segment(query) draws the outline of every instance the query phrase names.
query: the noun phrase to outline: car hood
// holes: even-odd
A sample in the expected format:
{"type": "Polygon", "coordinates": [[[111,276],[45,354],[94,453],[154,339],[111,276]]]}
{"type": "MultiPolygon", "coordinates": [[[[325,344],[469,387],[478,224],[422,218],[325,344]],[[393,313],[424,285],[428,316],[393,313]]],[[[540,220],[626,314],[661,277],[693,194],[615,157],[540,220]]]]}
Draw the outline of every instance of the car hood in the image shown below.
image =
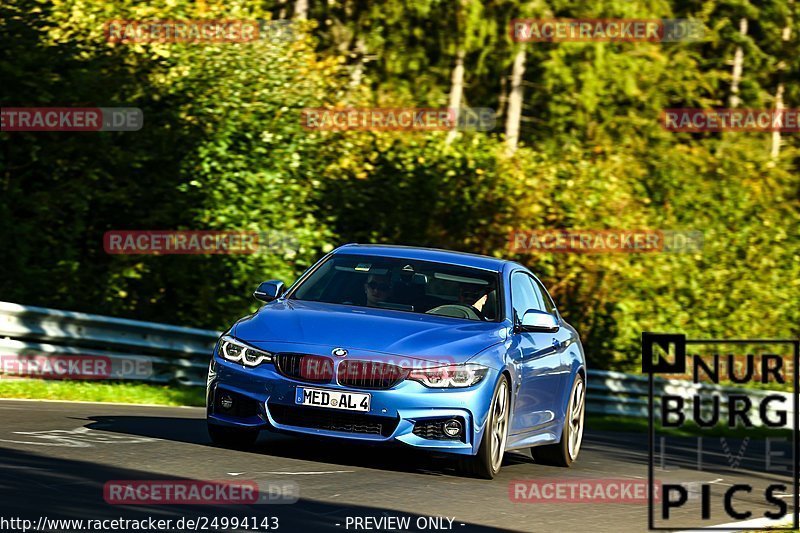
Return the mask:
{"type": "Polygon", "coordinates": [[[492,322],[480,322],[407,312],[294,300],[279,300],[265,305],[255,314],[244,318],[235,325],[232,334],[238,339],[268,349],[276,349],[275,344],[300,344],[315,345],[324,349],[325,354],[338,347],[350,350],[361,350],[436,361],[463,362],[489,347],[506,339],[507,324],[492,322]]]}

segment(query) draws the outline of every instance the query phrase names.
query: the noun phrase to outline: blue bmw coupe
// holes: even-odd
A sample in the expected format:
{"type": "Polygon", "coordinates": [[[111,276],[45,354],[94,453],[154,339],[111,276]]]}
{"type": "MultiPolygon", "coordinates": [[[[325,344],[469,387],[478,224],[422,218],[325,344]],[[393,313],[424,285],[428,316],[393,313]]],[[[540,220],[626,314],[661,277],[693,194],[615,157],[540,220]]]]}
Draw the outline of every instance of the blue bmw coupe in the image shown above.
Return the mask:
{"type": "Polygon", "coordinates": [[[568,467],[577,458],[582,441],[586,390],[586,363],[578,332],[564,320],[541,282],[526,267],[511,261],[450,251],[396,246],[348,244],[322,258],[287,289],[281,281],[264,281],[253,295],[265,303],[255,314],[242,318],[219,339],[210,364],[207,391],[207,423],[213,443],[235,447],[252,445],[261,429],[347,440],[399,443],[436,452],[454,453],[465,473],[491,479],[499,472],[505,451],[530,448],[536,462],[568,467]]]}

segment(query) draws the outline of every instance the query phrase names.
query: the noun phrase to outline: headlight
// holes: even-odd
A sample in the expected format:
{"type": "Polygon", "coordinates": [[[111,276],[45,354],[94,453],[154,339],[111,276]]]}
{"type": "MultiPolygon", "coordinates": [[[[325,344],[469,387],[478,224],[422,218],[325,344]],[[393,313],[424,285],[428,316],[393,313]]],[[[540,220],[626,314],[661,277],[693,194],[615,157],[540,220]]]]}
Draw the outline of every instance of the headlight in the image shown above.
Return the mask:
{"type": "Polygon", "coordinates": [[[234,362],[239,362],[246,366],[254,367],[266,362],[272,362],[272,354],[268,352],[256,349],[237,340],[230,336],[225,336],[220,340],[219,353],[224,359],[234,362]]]}
{"type": "Polygon", "coordinates": [[[477,364],[463,364],[459,365],[452,365],[422,369],[412,369],[407,379],[415,380],[428,387],[435,388],[458,388],[469,387],[478,383],[487,375],[488,368],[477,364]]]}

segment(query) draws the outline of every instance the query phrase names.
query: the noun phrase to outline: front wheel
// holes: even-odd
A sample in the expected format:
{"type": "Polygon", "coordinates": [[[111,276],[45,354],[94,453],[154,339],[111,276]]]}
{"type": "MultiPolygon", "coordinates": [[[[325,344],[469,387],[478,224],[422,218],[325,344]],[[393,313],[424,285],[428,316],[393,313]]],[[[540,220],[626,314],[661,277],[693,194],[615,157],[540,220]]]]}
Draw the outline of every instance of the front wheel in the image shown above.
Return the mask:
{"type": "Polygon", "coordinates": [[[461,459],[461,470],[468,474],[487,479],[493,479],[500,469],[502,464],[507,438],[510,406],[509,383],[505,375],[501,375],[492,398],[486,425],[478,452],[476,456],[461,459]]]}
{"type": "Polygon", "coordinates": [[[585,396],[585,383],[581,374],[577,373],[571,390],[569,402],[567,406],[566,417],[560,443],[531,448],[531,453],[535,461],[542,464],[565,467],[569,467],[577,459],[581,446],[584,428],[585,396]]]}
{"type": "Polygon", "coordinates": [[[212,441],[215,445],[223,447],[240,449],[252,446],[255,442],[258,436],[258,430],[242,429],[222,426],[209,423],[207,425],[209,435],[212,441]]]}

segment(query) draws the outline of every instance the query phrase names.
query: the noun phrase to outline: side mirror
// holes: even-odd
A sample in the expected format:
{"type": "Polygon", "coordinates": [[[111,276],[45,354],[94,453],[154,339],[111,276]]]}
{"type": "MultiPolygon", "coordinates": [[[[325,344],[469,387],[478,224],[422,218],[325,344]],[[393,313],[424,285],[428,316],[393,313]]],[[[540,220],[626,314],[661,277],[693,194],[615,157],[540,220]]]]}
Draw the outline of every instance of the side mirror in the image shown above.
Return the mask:
{"type": "Polygon", "coordinates": [[[283,282],[279,280],[269,280],[260,284],[253,294],[255,299],[265,302],[270,302],[280,297],[285,291],[285,286],[283,282]]]}
{"type": "Polygon", "coordinates": [[[537,310],[528,310],[523,316],[521,325],[519,327],[519,331],[532,332],[548,332],[553,333],[559,331],[559,325],[556,317],[548,313],[537,310]]]}

